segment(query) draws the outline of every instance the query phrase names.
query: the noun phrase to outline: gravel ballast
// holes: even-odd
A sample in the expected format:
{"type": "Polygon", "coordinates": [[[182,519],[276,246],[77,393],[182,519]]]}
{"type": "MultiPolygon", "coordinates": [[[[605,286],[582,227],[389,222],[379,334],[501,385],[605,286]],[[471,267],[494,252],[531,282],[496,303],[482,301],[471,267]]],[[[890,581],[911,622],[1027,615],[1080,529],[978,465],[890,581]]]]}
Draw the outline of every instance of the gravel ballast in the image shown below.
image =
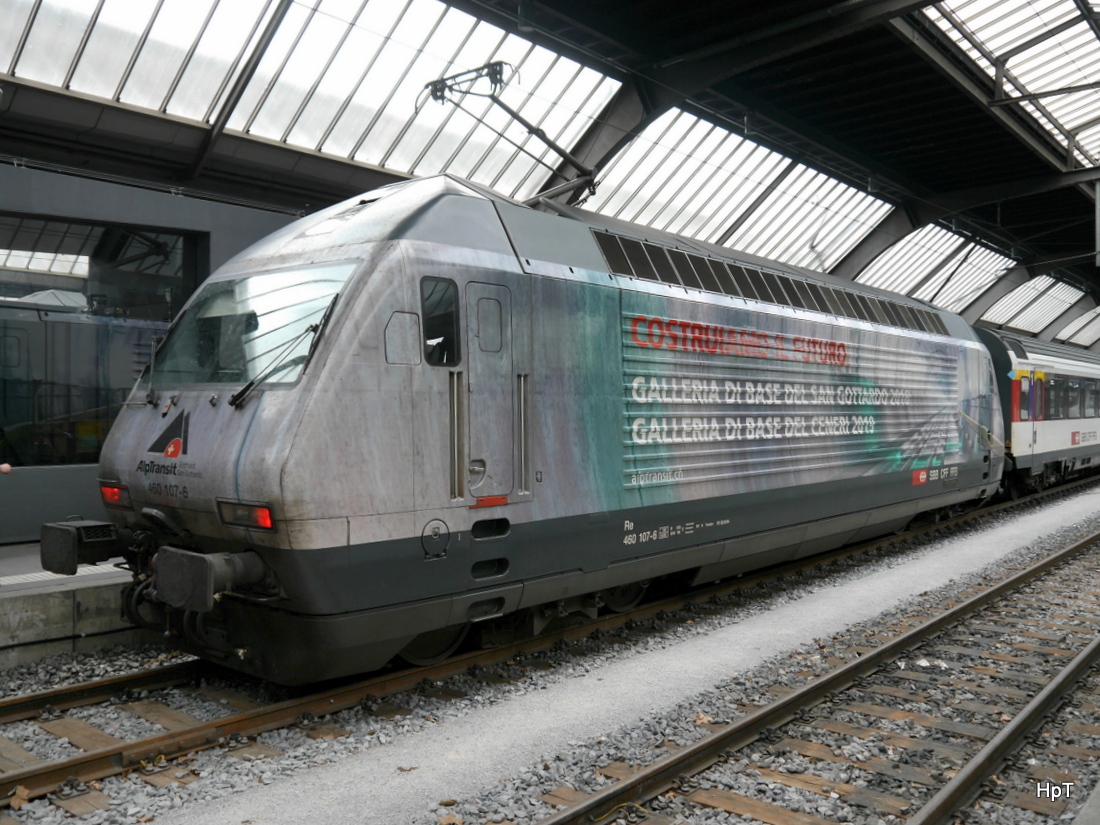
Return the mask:
{"type": "MultiPolygon", "coordinates": [[[[1084,492],[1045,509],[997,519],[987,527],[792,588],[712,618],[706,616],[628,644],[583,643],[539,658],[556,663],[550,670],[516,667],[516,683],[495,686],[465,676],[447,683],[466,695],[454,701],[413,694],[392,700],[411,708],[411,715],[392,719],[349,710],[330,720],[352,732],[340,740],[310,740],[299,730],[277,731],[259,738],[285,755],[249,761],[230,760],[216,750],[197,754],[189,765],[201,778],[183,788],[155,789],[135,777],[104,780],[103,790],[118,803],[111,809],[81,820],[91,823],[154,821],[168,825],[313,821],[329,823],[435,823],[448,814],[467,820],[527,822],[550,811],[537,798],[561,783],[593,791],[604,782],[594,769],[612,759],[650,761],[661,741],[688,742],[706,732],[691,720],[701,711],[718,721],[731,718],[732,698],[743,702],[752,692],[784,677],[779,657],[899,608],[926,591],[948,586],[1014,554],[1028,555],[1029,547],[1080,522],[1099,522],[1100,492],[1084,492]]],[[[35,801],[18,813],[27,822],[73,821],[45,801],[35,801]]]]}

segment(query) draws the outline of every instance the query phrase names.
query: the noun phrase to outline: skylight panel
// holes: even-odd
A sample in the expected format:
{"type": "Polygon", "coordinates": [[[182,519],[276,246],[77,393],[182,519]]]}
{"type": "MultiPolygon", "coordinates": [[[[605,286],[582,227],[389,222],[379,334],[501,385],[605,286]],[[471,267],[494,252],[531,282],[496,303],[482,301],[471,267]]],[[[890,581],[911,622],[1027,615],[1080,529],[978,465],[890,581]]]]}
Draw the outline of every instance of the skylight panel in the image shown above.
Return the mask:
{"type": "Polygon", "coordinates": [[[684,234],[684,226],[709,205],[713,189],[722,183],[714,174],[730,156],[734,142],[725,130],[713,128],[707,130],[702,140],[693,152],[682,159],[678,177],[681,182],[680,188],[669,193],[669,197],[663,199],[663,205],[650,224],[659,229],[684,234]]]}
{"type": "Polygon", "coordinates": [[[97,4],[95,0],[44,0],[39,8],[18,61],[16,74],[22,77],[57,86],[63,85],[69,68],[76,56],[97,4]]]}
{"type": "MultiPolygon", "coordinates": [[[[546,133],[559,135],[555,142],[564,147],[573,147],[594,119],[583,112],[601,112],[618,87],[618,83],[584,67],[579,68],[560,101],[549,108],[545,118],[540,125],[546,133]]],[[[547,178],[546,166],[528,163],[525,157],[517,154],[504,178],[494,185],[520,199],[526,199],[536,194],[542,187],[547,178]]],[[[540,141],[529,136],[524,146],[525,150],[539,157],[543,164],[554,167],[561,163],[558,155],[540,141]]]]}
{"type": "Polygon", "coordinates": [[[277,140],[283,138],[300,108],[304,106],[310,89],[320,78],[348,31],[350,24],[325,14],[314,14],[308,21],[301,32],[293,50],[280,68],[276,81],[253,118],[250,128],[250,133],[277,140]]]}
{"type": "MultiPolygon", "coordinates": [[[[462,144],[447,168],[461,176],[472,179],[480,171],[484,175],[483,165],[491,156],[504,150],[498,146],[503,139],[500,133],[506,133],[509,140],[521,139],[526,133],[512,118],[485,98],[467,97],[462,107],[476,119],[480,118],[483,123],[471,125],[469,132],[463,136],[462,144]]],[[[527,59],[535,48],[530,42],[509,33],[489,60],[503,62],[515,67],[515,72],[506,79],[509,86],[515,82],[515,74],[522,70],[527,59]]],[[[433,105],[425,101],[424,105],[433,105]]],[[[460,70],[464,67],[454,66],[460,70]]]]}
{"type": "Polygon", "coordinates": [[[1090,347],[1100,339],[1100,306],[1075,319],[1056,335],[1056,339],[1087,347],[1090,347]]]}
{"type": "Polygon", "coordinates": [[[316,11],[292,2],[262,58],[251,80],[245,89],[237,106],[228,121],[228,128],[246,131],[256,117],[276,83],[292,51],[298,42],[316,11]]]}
{"type": "Polygon", "coordinates": [[[6,250],[3,266],[12,269],[19,269],[23,270],[28,269],[32,257],[32,253],[24,250],[6,250]]]}
{"type": "MultiPolygon", "coordinates": [[[[515,69],[499,96],[561,145],[570,146],[592,123],[620,85],[614,79],[436,0],[293,0],[227,122],[227,129],[409,174],[428,175],[447,170],[521,198],[532,196],[562,159],[483,97],[467,95],[461,101],[467,112],[422,99],[425,85],[440,78],[501,60],[515,69]]],[[[10,0],[0,5],[0,70],[59,86],[71,76],[73,90],[196,120],[212,123],[277,6],[273,0],[10,0]],[[24,30],[28,31],[26,46],[16,55],[24,30]],[[28,30],[32,7],[37,15],[28,30]]]]}
{"type": "Polygon", "coordinates": [[[1064,283],[1055,283],[1039,298],[1028,306],[1008,323],[1013,327],[1032,333],[1038,333],[1047,327],[1068,310],[1083,294],[1079,289],[1064,283]]]}
{"type": "Polygon", "coordinates": [[[22,250],[10,250],[0,249],[0,269],[54,274],[82,278],[87,278],[89,270],[89,258],[85,255],[74,255],[62,253],[35,253],[22,250]]]}
{"type": "MultiPolygon", "coordinates": [[[[949,0],[924,9],[924,13],[993,79],[1003,70],[1001,93],[1009,100],[1018,96],[1050,92],[1100,81],[1100,43],[1075,0],[949,0]]],[[[1100,155],[1100,136],[1092,126],[1100,114],[1100,90],[1083,90],[1070,94],[1048,95],[1012,104],[1027,112],[1085,165],[1095,165],[1100,155]],[[1074,145],[1075,133],[1080,130],[1079,145],[1074,145]]]]}
{"type": "MultiPolygon", "coordinates": [[[[450,162],[465,140],[478,125],[472,115],[451,105],[437,102],[426,101],[417,109],[410,132],[404,140],[410,140],[414,128],[422,134],[421,151],[412,156],[408,169],[415,174],[424,175],[448,168],[450,162]]],[[[465,67],[481,65],[485,55],[496,55],[501,48],[507,35],[497,27],[478,21],[466,38],[461,48],[445,71],[447,75],[465,67]]],[[[476,114],[483,114],[492,105],[485,99],[466,99],[464,108],[476,114]]]]}
{"type": "Polygon", "coordinates": [[[265,0],[221,0],[199,39],[167,104],[166,111],[170,114],[197,120],[209,121],[214,118],[217,110],[216,105],[241,67],[245,54],[249,53],[274,7],[265,0]]]}
{"type": "Polygon", "coordinates": [[[660,195],[675,191],[684,181],[684,164],[701,148],[701,144],[715,128],[701,119],[682,118],[683,131],[676,129],[669,131],[675,148],[663,146],[643,161],[643,169],[645,188],[629,199],[624,201],[616,216],[632,222],[652,225],[654,217],[666,206],[666,199],[660,195]]]}
{"type": "Polygon", "coordinates": [[[1020,313],[1028,306],[1034,303],[1054,282],[1053,278],[1044,275],[1029,280],[1002,298],[984,314],[981,320],[994,325],[1001,326],[1009,324],[1020,313]]]}
{"type": "MultiPolygon", "coordinates": [[[[542,96],[544,88],[552,94],[557,83],[551,79],[556,68],[575,75],[576,64],[538,46],[532,46],[515,66],[515,72],[498,95],[503,102],[537,127],[541,125],[555,99],[542,96]]],[[[508,166],[526,148],[538,157],[546,147],[542,142],[533,140],[526,129],[499,108],[494,107],[490,116],[503,134],[489,137],[486,151],[477,159],[468,176],[496,189],[498,180],[508,166]]],[[[527,169],[535,161],[525,154],[520,163],[527,169]]],[[[501,192],[510,191],[505,187],[500,187],[501,192]]],[[[410,94],[415,96],[417,90],[410,90],[410,94]]]]}
{"type": "MultiPolygon", "coordinates": [[[[371,0],[350,30],[336,35],[337,45],[307,43],[311,35],[304,20],[292,21],[302,34],[283,38],[261,66],[230,126],[312,149],[404,173],[426,175],[447,170],[517,197],[527,197],[561,161],[556,154],[483,96],[466,95],[459,101],[465,110],[424,99],[426,83],[499,60],[512,67],[499,97],[559,143],[567,145],[584,132],[620,84],[569,59],[434,0],[414,0],[395,14],[396,4],[387,0],[371,0]],[[336,57],[320,59],[315,54],[330,54],[337,48],[336,57]],[[259,107],[255,118],[241,112],[259,107]],[[297,63],[300,48],[309,53],[297,63]]],[[[331,26],[329,41],[338,30],[331,26]]]]}
{"type": "Polygon", "coordinates": [[[13,62],[16,56],[16,51],[34,6],[33,0],[9,0],[0,6],[0,72],[14,73],[13,62]]]}
{"type": "Polygon", "coordinates": [[[953,255],[917,288],[909,293],[912,297],[923,300],[953,312],[961,312],[1011,267],[1015,265],[1015,261],[974,243],[968,243],[964,246],[956,249],[953,255]]]}
{"type": "Polygon", "coordinates": [[[698,204],[689,210],[689,219],[680,233],[717,243],[725,238],[746,209],[760,194],[791,166],[792,161],[770,150],[736,136],[728,135],[723,143],[723,152],[716,153],[716,162],[707,169],[711,176],[704,179],[698,189],[698,204]],[[718,160],[727,151],[724,159],[718,160]]]}
{"type": "Polygon", "coordinates": [[[829,270],[890,211],[889,205],[814,170],[799,166],[775,188],[727,240],[727,246],[793,264],[823,271],[829,270]]]}
{"type": "Polygon", "coordinates": [[[674,108],[657,119],[607,166],[596,194],[589,199],[589,206],[600,213],[798,265],[824,269],[832,267],[891,210],[888,205],[691,114],[674,108]]]}
{"type": "Polygon", "coordinates": [[[1040,332],[1052,323],[1079,299],[1083,293],[1074,287],[1057,281],[1049,276],[1040,276],[1028,281],[1000,300],[981,319],[992,324],[1034,333],[1040,332]]]}
{"type": "Polygon", "coordinates": [[[589,198],[588,206],[598,212],[616,217],[634,200],[639,190],[668,157],[672,150],[692,126],[693,119],[684,115],[678,110],[672,108],[647,127],[641,135],[632,141],[617,154],[604,170],[596,193],[589,198]]]}
{"type": "Polygon", "coordinates": [[[118,98],[121,102],[157,110],[162,108],[201,31],[214,0],[164,0],[135,61],[120,81],[125,84],[118,98]]]}
{"type": "Polygon", "coordinates": [[[129,63],[156,8],[155,0],[106,0],[93,26],[82,54],[77,57],[76,66],[70,84],[71,89],[89,94],[113,98],[129,63]]]}
{"type": "Polygon", "coordinates": [[[960,237],[936,225],[927,225],[901,239],[880,255],[860,273],[856,281],[875,287],[907,295],[927,278],[934,274],[963,243],[960,237]]]}

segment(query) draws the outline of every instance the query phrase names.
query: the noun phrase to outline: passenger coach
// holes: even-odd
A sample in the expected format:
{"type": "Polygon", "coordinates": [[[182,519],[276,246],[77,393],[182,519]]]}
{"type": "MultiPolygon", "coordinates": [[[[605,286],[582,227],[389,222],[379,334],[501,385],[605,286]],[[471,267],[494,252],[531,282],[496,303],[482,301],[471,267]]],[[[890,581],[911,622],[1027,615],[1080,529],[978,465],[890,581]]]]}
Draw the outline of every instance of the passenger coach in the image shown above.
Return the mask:
{"type": "Polygon", "coordinates": [[[979,334],[991,352],[998,376],[1007,437],[1006,449],[1009,454],[1005,480],[1007,490],[1015,497],[1100,467],[1100,355],[1077,348],[1011,334],[979,329],[979,334]]]}

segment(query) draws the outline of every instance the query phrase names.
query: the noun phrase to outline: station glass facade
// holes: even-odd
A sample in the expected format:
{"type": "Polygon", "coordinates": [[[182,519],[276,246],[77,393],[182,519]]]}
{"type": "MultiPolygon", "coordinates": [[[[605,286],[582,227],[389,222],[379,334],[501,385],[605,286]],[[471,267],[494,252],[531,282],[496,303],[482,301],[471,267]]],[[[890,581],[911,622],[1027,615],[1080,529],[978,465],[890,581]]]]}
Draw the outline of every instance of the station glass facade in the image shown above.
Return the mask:
{"type": "Polygon", "coordinates": [[[192,292],[199,277],[201,237],[141,227],[99,226],[0,214],[0,461],[19,466],[95,464],[110,426],[151,355],[154,340],[163,335],[172,316],[192,292]]]}

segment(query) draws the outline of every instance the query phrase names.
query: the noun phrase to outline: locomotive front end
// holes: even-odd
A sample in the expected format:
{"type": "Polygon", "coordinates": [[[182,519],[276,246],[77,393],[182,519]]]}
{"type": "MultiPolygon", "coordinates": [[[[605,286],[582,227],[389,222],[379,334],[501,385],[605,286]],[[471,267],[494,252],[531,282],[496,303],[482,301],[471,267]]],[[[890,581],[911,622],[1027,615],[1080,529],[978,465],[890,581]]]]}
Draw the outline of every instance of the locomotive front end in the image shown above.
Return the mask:
{"type": "Polygon", "coordinates": [[[240,594],[256,602],[285,597],[296,588],[282,561],[290,544],[284,523],[288,507],[280,487],[281,471],[306,397],[307,371],[357,263],[344,261],[269,269],[248,274],[216,275],[202,286],[172,326],[115,423],[103,449],[99,471],[101,495],[111,522],[67,522],[42,526],[42,567],[55,573],[75,573],[77,565],[123,556],[135,577],[124,598],[123,612],[137,625],[176,633],[185,646],[206,654],[230,643],[217,640],[218,604],[226,593],[240,594]]]}

